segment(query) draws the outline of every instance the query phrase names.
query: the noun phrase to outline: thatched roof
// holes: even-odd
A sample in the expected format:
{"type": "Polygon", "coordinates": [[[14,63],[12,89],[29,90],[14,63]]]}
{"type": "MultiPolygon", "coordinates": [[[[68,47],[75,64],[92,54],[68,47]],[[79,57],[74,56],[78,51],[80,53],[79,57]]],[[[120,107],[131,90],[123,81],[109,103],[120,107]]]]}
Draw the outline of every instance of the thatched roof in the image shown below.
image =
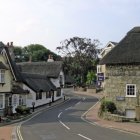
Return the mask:
{"type": "Polygon", "coordinates": [[[17,63],[19,70],[22,72],[33,74],[45,75],[46,76],[50,78],[57,78],[59,76],[60,72],[62,69],[62,61],[55,61],[53,62],[31,62],[21,63],[17,63]]]}
{"type": "Polygon", "coordinates": [[[5,46],[1,41],[0,44],[0,54],[1,52],[5,46]]]}
{"type": "Polygon", "coordinates": [[[30,92],[28,90],[24,90],[24,89],[17,85],[14,85],[12,88],[12,94],[28,94],[30,92]]]}
{"type": "Polygon", "coordinates": [[[103,64],[111,65],[122,64],[140,64],[140,27],[134,27],[133,29],[129,31],[125,37],[118,43],[118,45],[111,50],[100,62],[101,66],[103,64]]]}
{"type": "Polygon", "coordinates": [[[33,91],[37,92],[41,92],[39,91],[43,92],[43,91],[45,92],[53,90],[56,90],[56,88],[49,79],[50,78],[48,78],[45,76],[35,74],[21,73],[23,78],[23,82],[30,87],[33,91]]]}
{"type": "MultiPolygon", "coordinates": [[[[45,73],[45,77],[44,74],[46,70],[43,69],[46,69],[46,65],[43,63],[37,62],[39,63],[35,63],[32,65],[27,63],[23,63],[23,67],[17,66],[15,62],[12,60],[8,50],[7,46],[5,46],[1,41],[0,44],[0,54],[2,50],[5,49],[8,59],[9,64],[11,67],[12,74],[13,74],[18,82],[22,82],[31,88],[33,91],[38,92],[42,91],[46,92],[52,90],[56,90],[56,88],[53,84],[49,79],[45,73]],[[22,72],[28,72],[26,73],[20,73],[22,72]],[[24,66],[24,64],[28,64],[24,66]],[[22,70],[24,71],[21,71],[22,70]],[[38,73],[35,73],[36,72],[38,73]]],[[[52,66],[51,64],[47,63],[48,69],[50,69],[50,73],[47,73],[48,75],[53,76],[55,77],[60,71],[62,65],[59,64],[61,63],[56,62],[55,65],[52,66]],[[52,69],[52,74],[51,72],[52,69]]],[[[12,93],[14,94],[23,93],[27,93],[27,91],[22,89],[21,87],[17,86],[13,86],[12,89],[12,93]]],[[[0,63],[0,68],[2,69],[6,69],[6,67],[1,61],[0,63]]]]}

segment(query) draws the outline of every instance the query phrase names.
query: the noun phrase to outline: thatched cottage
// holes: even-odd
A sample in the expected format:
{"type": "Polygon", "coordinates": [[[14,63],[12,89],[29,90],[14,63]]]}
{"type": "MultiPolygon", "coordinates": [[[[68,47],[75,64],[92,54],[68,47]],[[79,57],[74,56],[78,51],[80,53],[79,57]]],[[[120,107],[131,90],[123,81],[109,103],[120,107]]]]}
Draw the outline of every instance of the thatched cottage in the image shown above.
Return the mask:
{"type": "Polygon", "coordinates": [[[113,101],[116,105],[118,110],[125,112],[126,116],[130,118],[135,118],[135,109],[138,104],[139,106],[140,99],[139,95],[140,91],[140,27],[134,27],[133,29],[129,31],[125,37],[105,56],[104,57],[100,62],[101,65],[106,65],[106,71],[105,90],[106,98],[107,98],[113,101]]]}
{"type": "Polygon", "coordinates": [[[11,112],[15,113],[15,110],[17,106],[22,105],[26,105],[27,107],[31,107],[34,103],[36,108],[37,107],[46,104],[50,102],[53,102],[63,97],[61,87],[63,87],[64,83],[64,74],[62,70],[62,62],[56,62],[52,60],[49,62],[40,62],[34,63],[30,62],[22,64],[16,64],[13,59],[14,58],[12,52],[11,52],[13,43],[5,45],[1,42],[0,43],[0,116],[2,116],[7,113],[11,112]]]}

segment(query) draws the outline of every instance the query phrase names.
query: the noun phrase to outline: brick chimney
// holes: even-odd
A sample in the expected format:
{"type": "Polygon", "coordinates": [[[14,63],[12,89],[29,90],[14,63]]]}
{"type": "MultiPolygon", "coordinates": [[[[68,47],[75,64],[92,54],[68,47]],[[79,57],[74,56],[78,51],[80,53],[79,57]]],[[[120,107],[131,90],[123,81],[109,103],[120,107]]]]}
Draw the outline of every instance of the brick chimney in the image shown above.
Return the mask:
{"type": "Polygon", "coordinates": [[[8,42],[7,45],[8,50],[12,60],[15,61],[14,49],[13,42],[8,42]]]}

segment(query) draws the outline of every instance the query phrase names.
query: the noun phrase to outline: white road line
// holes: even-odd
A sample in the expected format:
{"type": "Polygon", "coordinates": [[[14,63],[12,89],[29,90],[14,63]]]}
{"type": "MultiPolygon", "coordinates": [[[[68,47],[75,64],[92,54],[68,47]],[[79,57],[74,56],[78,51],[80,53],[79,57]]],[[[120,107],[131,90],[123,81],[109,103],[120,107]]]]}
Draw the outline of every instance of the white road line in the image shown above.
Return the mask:
{"type": "Polygon", "coordinates": [[[83,97],[83,101],[84,100],[87,98],[83,97]]]}
{"type": "Polygon", "coordinates": [[[78,105],[82,102],[78,102],[78,103],[75,104],[78,105]]]}
{"type": "Polygon", "coordinates": [[[20,132],[21,123],[17,128],[17,132],[19,140],[23,140],[22,136],[20,132]]]}
{"type": "Polygon", "coordinates": [[[86,122],[88,122],[88,123],[93,125],[97,125],[97,123],[95,122],[91,122],[84,118],[85,115],[93,108],[98,104],[100,100],[98,98],[98,102],[97,102],[90,108],[84,113],[82,114],[81,119],[86,122]]]}
{"type": "Polygon", "coordinates": [[[64,110],[68,110],[72,108],[72,106],[67,108],[64,110]]]}
{"type": "Polygon", "coordinates": [[[20,131],[21,125],[26,122],[30,120],[42,112],[38,112],[38,113],[34,115],[30,118],[22,122],[17,126],[17,131],[16,129],[19,140],[23,140],[23,138],[20,131]]]}
{"type": "MultiPolygon", "coordinates": [[[[42,110],[39,111],[39,112],[34,115],[30,118],[20,123],[16,128],[16,132],[19,139],[20,140],[24,140],[21,134],[20,129],[22,124],[30,120],[41,113],[42,113],[42,110]]],[[[70,97],[66,102],[65,100],[65,103],[69,101],[70,99],[71,101],[70,97]]],[[[61,104],[57,104],[60,105],[64,103],[59,103],[61,104]]],[[[49,108],[48,107],[48,109],[49,109],[49,108]]],[[[51,109],[51,108],[50,107],[50,109],[51,109]]]]}
{"type": "Polygon", "coordinates": [[[89,140],[93,140],[81,134],[79,134],[77,135],[83,138],[89,140]]]}
{"type": "Polygon", "coordinates": [[[61,111],[58,116],[59,119],[62,113],[61,111]]]}
{"type": "Polygon", "coordinates": [[[64,122],[59,121],[63,126],[69,130],[71,129],[63,123],[64,122]]]}

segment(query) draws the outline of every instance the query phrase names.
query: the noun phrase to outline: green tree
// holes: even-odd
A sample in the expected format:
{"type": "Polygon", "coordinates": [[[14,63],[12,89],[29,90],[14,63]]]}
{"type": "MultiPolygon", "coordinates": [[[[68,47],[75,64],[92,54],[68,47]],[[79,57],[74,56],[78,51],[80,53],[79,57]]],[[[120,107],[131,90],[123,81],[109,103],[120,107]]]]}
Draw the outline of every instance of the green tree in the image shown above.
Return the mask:
{"type": "Polygon", "coordinates": [[[97,40],[92,40],[88,38],[72,37],[74,38],[67,39],[61,42],[61,46],[57,47],[57,49],[60,53],[64,55],[66,59],[64,59],[66,62],[64,66],[64,70],[68,70],[67,72],[72,74],[75,78],[75,79],[79,79],[77,81],[78,85],[79,83],[82,84],[86,82],[86,76],[88,71],[90,70],[94,70],[95,68],[96,61],[98,60],[98,48],[97,48],[100,44],[101,43],[97,40]]]}
{"type": "Polygon", "coordinates": [[[49,55],[53,55],[54,60],[61,60],[61,56],[58,55],[46,48],[42,45],[38,44],[31,44],[27,46],[26,46],[23,48],[19,47],[15,47],[14,50],[14,51],[16,55],[16,62],[29,61],[30,57],[34,62],[37,61],[47,61],[49,55]]]}
{"type": "Polygon", "coordinates": [[[88,71],[87,75],[87,79],[86,83],[89,85],[95,84],[94,83],[96,80],[96,76],[95,72],[91,71],[88,71]]]}
{"type": "Polygon", "coordinates": [[[14,48],[15,61],[17,62],[21,62],[23,58],[22,51],[22,47],[16,46],[14,48]]]}

